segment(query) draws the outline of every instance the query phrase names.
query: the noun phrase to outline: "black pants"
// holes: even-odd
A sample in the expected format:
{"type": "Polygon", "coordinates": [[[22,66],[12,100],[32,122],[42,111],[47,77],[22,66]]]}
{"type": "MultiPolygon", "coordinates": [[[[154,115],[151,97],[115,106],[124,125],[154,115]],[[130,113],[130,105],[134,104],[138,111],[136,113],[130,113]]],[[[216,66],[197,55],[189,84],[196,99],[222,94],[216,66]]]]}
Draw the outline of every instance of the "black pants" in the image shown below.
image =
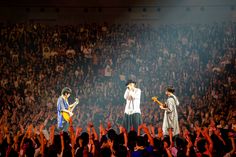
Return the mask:
{"type": "Polygon", "coordinates": [[[125,113],[123,121],[123,127],[126,128],[127,132],[129,132],[131,128],[134,128],[135,131],[138,131],[138,126],[142,123],[141,114],[139,113],[130,114],[130,115],[125,113]]]}

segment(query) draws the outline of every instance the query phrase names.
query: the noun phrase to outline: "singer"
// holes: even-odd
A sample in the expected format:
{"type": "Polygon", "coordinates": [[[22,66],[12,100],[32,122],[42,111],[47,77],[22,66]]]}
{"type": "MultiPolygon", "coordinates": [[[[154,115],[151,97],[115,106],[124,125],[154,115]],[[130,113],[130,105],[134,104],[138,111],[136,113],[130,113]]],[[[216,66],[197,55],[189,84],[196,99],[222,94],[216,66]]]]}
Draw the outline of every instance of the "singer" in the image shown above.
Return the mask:
{"type": "Polygon", "coordinates": [[[136,131],[138,130],[138,126],[142,123],[140,106],[141,92],[142,91],[138,88],[136,88],[136,82],[132,80],[128,80],[128,81],[126,84],[127,89],[126,90],[124,95],[124,99],[126,99],[126,104],[124,114],[123,125],[126,129],[129,133],[129,131],[134,129],[136,131]]]}

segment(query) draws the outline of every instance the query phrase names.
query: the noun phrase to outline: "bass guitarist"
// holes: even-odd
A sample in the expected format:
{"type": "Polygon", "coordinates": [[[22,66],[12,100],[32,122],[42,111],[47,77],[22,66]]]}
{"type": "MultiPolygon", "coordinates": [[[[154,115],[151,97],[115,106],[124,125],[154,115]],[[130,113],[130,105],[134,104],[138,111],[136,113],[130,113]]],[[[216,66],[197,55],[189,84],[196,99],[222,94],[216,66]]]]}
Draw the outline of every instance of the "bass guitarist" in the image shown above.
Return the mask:
{"type": "Polygon", "coordinates": [[[60,131],[67,131],[69,126],[69,120],[72,115],[73,115],[72,111],[74,108],[79,102],[78,98],[76,101],[76,102],[70,105],[69,106],[68,99],[73,91],[70,88],[66,87],[64,88],[63,88],[61,92],[61,96],[58,98],[57,103],[57,126],[60,131]]]}
{"type": "Polygon", "coordinates": [[[180,131],[179,125],[178,118],[177,106],[179,106],[179,102],[177,98],[173,93],[175,92],[174,88],[170,86],[169,88],[168,86],[165,93],[167,97],[167,99],[165,103],[160,102],[156,97],[153,97],[152,99],[153,101],[159,104],[161,109],[164,110],[164,115],[163,124],[162,128],[164,136],[169,134],[168,131],[170,129],[172,129],[173,133],[173,136],[177,135],[181,132],[180,131]]]}

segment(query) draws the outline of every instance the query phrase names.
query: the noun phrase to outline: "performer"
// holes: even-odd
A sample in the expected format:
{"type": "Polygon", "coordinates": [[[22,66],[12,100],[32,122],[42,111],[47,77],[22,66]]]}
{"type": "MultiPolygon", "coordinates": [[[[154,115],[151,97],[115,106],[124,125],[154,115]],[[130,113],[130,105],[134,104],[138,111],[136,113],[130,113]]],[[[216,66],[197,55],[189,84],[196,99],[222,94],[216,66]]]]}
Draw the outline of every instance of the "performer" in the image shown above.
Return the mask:
{"type": "Polygon", "coordinates": [[[169,87],[166,89],[166,93],[167,99],[165,103],[165,105],[160,105],[160,108],[166,112],[164,112],[163,127],[162,125],[163,133],[164,135],[168,135],[168,129],[173,129],[173,136],[178,135],[180,131],[179,126],[178,119],[178,115],[176,106],[180,105],[179,104],[179,102],[176,96],[173,94],[175,91],[173,87],[169,87]]]}
{"type": "Polygon", "coordinates": [[[58,125],[57,125],[59,130],[63,131],[67,131],[69,126],[69,122],[68,117],[67,119],[65,115],[64,117],[63,114],[69,115],[67,116],[69,117],[71,117],[73,114],[71,110],[68,110],[78,104],[78,100],[74,103],[71,105],[69,105],[68,100],[68,99],[70,96],[72,92],[72,90],[70,88],[66,87],[64,88],[63,88],[61,92],[61,96],[58,98],[57,105],[57,113],[58,117],[57,119],[58,125]]]}
{"type": "Polygon", "coordinates": [[[128,80],[128,81],[126,84],[127,89],[126,90],[124,96],[124,97],[126,100],[126,104],[124,113],[123,126],[127,129],[125,130],[130,131],[132,128],[136,130],[136,131],[138,130],[138,126],[142,123],[141,115],[140,104],[141,94],[141,90],[138,88],[136,88],[136,82],[132,80],[128,80]]]}

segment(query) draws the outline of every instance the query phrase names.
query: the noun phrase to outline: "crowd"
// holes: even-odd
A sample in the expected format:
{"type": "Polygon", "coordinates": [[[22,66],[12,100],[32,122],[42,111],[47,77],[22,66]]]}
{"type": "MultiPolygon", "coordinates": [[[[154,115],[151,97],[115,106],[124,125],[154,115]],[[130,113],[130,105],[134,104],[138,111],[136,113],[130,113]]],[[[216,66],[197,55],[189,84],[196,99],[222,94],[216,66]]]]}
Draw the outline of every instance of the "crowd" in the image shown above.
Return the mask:
{"type": "Polygon", "coordinates": [[[0,84],[0,111],[1,117],[0,122],[1,126],[0,139],[0,156],[45,156],[61,154],[63,156],[174,156],[199,156],[199,154],[220,157],[227,155],[235,156],[235,137],[236,125],[235,121],[236,79],[235,56],[236,44],[236,22],[198,25],[166,25],[155,27],[150,25],[100,24],[86,24],[75,26],[53,26],[38,24],[0,24],[1,35],[0,42],[0,84]],[[177,137],[168,136],[163,138],[161,129],[163,114],[158,105],[151,101],[151,96],[159,96],[160,100],[164,101],[164,92],[167,85],[173,85],[180,102],[178,109],[181,134],[177,137]],[[125,130],[121,125],[124,114],[124,101],[125,81],[130,78],[136,80],[138,86],[142,91],[141,107],[143,123],[138,130],[134,131],[125,130]],[[73,91],[72,98],[80,97],[80,103],[75,109],[72,123],[67,133],[60,133],[54,128],[57,120],[56,113],[56,103],[61,90],[65,86],[71,87],[73,91]],[[107,124],[104,129],[103,124],[107,124]]]}

